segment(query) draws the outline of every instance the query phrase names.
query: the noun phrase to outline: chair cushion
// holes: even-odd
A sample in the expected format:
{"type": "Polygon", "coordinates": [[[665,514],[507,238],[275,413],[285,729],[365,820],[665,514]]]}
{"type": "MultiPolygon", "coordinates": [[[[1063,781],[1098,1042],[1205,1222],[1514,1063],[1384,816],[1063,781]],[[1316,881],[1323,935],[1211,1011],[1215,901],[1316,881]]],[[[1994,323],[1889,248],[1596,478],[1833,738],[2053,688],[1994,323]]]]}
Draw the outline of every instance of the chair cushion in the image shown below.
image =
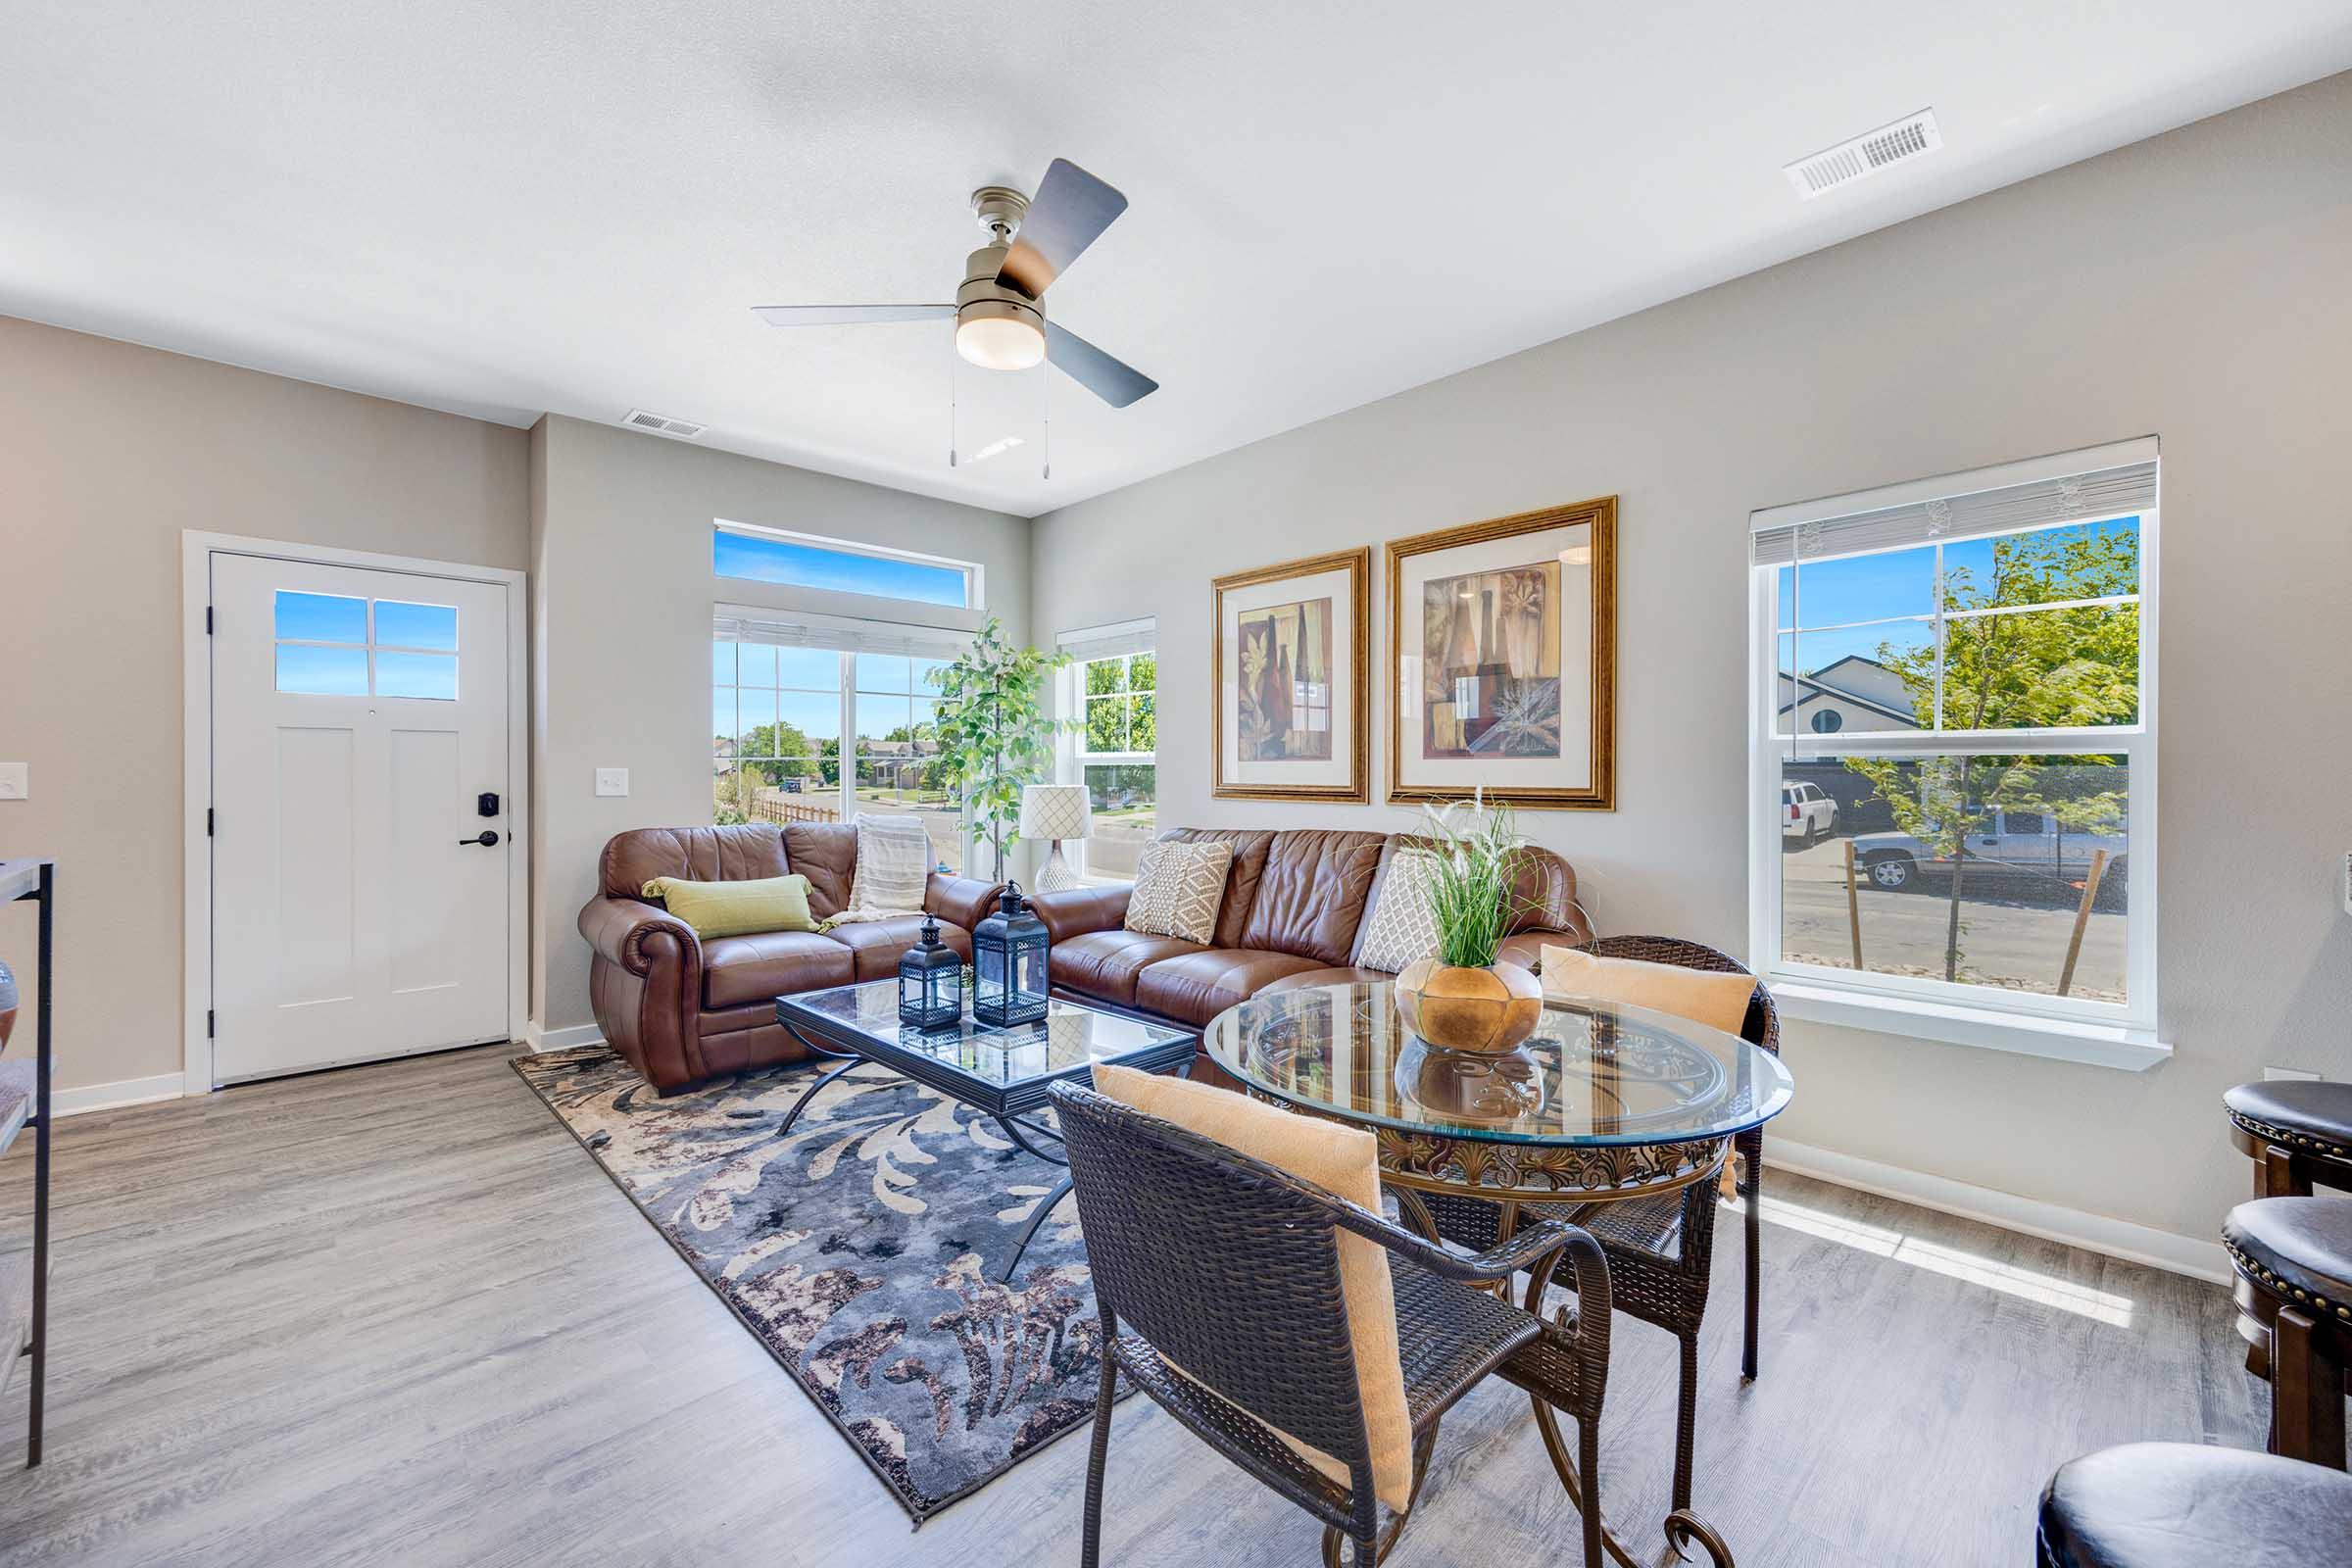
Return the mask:
{"type": "Polygon", "coordinates": [[[1259,994],[1292,990],[1351,984],[1365,984],[1391,981],[1396,977],[1388,971],[1360,966],[1334,966],[1304,969],[1273,979],[1259,988],[1259,994]]]}
{"type": "Polygon", "coordinates": [[[1382,834],[1339,830],[1287,830],[1276,833],[1238,947],[1291,954],[1331,965],[1348,963],[1386,842],[1382,834]]]}
{"type": "MultiPolygon", "coordinates": [[[[1379,1214],[1382,1202],[1375,1137],[1367,1131],[1282,1110],[1233,1092],[1110,1064],[1097,1064],[1092,1074],[1098,1092],[1269,1164],[1379,1214]]],[[[1403,1510],[1411,1501],[1412,1435],[1399,1348],[1396,1299],[1387,1251],[1374,1241],[1343,1231],[1336,1235],[1343,1299],[1348,1323],[1377,1495],[1393,1509],[1403,1510]]],[[[1286,1437],[1285,1441],[1320,1472],[1346,1487],[1349,1471],[1327,1453],[1286,1437]]]]}
{"type": "Polygon", "coordinates": [[[2329,1081],[2266,1081],[2238,1085],[2225,1093],[2225,1106],[2233,1120],[2260,1136],[2272,1136],[2275,1130],[2315,1140],[2318,1147],[2288,1143],[2291,1152],[2311,1152],[2352,1160],[2352,1083],[2329,1081]]]}
{"type": "Polygon", "coordinates": [[[1541,982],[1546,997],[1591,998],[1662,1011],[1738,1036],[1757,983],[1753,976],[1742,972],[1717,972],[1629,958],[1599,957],[1578,948],[1544,946],[1542,950],[1541,982]]]}
{"type": "Polygon", "coordinates": [[[1145,967],[1165,958],[1205,951],[1201,945],[1174,937],[1156,936],[1117,928],[1083,933],[1052,944],[1048,957],[1052,984],[1117,1005],[1134,1005],[1138,976],[1145,967]]]}
{"type": "Polygon", "coordinates": [[[699,939],[776,931],[815,931],[816,923],[809,911],[806,877],[790,875],[781,877],[702,882],[666,876],[652,878],[641,888],[643,898],[661,901],[665,908],[694,929],[699,939]]]}
{"type": "Polygon", "coordinates": [[[2352,1476],[2320,1466],[2258,1452],[2189,1444],[2136,1443],[2093,1452],[2061,1465],[2046,1488],[2040,1506],[2040,1544],[2045,1568],[2289,1568],[2333,1560],[2352,1528],[2352,1476]]]}
{"type": "Polygon", "coordinates": [[[2223,1241],[2242,1267],[2249,1263],[2273,1277],[2260,1281],[2278,1291],[2282,1284],[2289,1299],[2299,1306],[2317,1305],[2340,1325],[2352,1324],[2352,1197],[2278,1197],[2238,1203],[2224,1220],[2223,1241]]]}
{"type": "Polygon", "coordinates": [[[833,939],[811,932],[770,932],[716,938],[703,945],[705,1006],[715,1009],[764,1001],[780,996],[851,983],[856,966],[851,950],[833,939]]]}
{"type": "MultiPolygon", "coordinates": [[[[923,916],[915,915],[876,921],[862,921],[829,927],[826,937],[849,950],[854,955],[855,980],[861,981],[895,976],[900,956],[919,942],[923,916]]],[[[962,928],[944,920],[940,921],[940,941],[969,960],[971,954],[970,934],[962,928]]]]}
{"type": "Polygon", "coordinates": [[[1278,953],[1210,948],[1159,960],[1144,968],[1137,979],[1133,1005],[1200,1026],[1280,977],[1325,966],[1315,960],[1278,953]]]}
{"type": "Polygon", "coordinates": [[[1231,846],[1212,841],[1196,843],[1160,839],[1143,851],[1123,924],[1126,930],[1147,934],[1177,937],[1194,944],[1207,943],[1214,932],[1231,862],[1231,846]]]}

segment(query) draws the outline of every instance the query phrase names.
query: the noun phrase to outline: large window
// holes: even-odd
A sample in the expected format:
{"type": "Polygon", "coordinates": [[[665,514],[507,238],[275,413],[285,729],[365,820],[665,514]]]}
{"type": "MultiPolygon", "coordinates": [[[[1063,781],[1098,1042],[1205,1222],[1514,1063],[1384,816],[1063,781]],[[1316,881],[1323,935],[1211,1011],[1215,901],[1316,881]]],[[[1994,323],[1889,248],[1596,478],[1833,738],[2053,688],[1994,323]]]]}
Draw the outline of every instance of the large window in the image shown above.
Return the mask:
{"type": "Polygon", "coordinates": [[[713,528],[713,569],[716,576],[965,610],[982,609],[981,569],[976,564],[721,521],[713,528]]]}
{"type": "Polygon", "coordinates": [[[1068,685],[1071,710],[1081,720],[1064,776],[1089,788],[1092,830],[1078,862],[1081,876],[1094,881],[1132,881],[1143,850],[1156,832],[1156,666],[1153,622],[1143,621],[1063,635],[1059,645],[1073,657],[1068,685]]]}
{"type": "Polygon", "coordinates": [[[938,869],[960,871],[964,856],[960,803],[940,759],[935,714],[938,672],[952,650],[894,628],[838,626],[811,620],[787,622],[721,611],[712,643],[712,765],[714,821],[831,822],[852,820],[861,809],[922,815],[930,834],[938,869]]]}
{"type": "Polygon", "coordinates": [[[1935,1016],[1939,1038],[1997,1038],[2012,1019],[2046,1043],[2071,1031],[2102,1041],[2114,1060],[2154,1043],[2153,662],[2156,458],[2153,440],[1756,514],[1752,539],[1755,586],[1754,775],[1751,779],[1755,953],[1797,1003],[1851,1021],[1904,1010],[1935,1016]]]}

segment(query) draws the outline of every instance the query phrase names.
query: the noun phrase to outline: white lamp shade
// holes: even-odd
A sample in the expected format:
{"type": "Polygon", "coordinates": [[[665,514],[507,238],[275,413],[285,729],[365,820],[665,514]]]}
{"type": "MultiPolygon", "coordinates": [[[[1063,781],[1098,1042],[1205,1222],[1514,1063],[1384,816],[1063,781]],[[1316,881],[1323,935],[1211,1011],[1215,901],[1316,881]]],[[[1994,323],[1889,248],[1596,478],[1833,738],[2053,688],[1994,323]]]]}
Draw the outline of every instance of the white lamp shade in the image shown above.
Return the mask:
{"type": "Polygon", "coordinates": [[[1018,834],[1024,838],[1055,841],[1085,839],[1091,831],[1091,811],[1088,789],[1081,785],[1037,784],[1024,787],[1018,834]]]}

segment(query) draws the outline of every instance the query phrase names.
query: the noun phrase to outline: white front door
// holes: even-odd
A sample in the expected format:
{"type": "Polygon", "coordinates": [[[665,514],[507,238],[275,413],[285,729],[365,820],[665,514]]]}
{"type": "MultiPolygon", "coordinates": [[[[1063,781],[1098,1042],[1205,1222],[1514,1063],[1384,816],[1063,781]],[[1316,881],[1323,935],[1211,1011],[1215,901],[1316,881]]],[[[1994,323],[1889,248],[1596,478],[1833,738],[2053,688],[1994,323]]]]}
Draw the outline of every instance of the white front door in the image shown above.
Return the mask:
{"type": "Polygon", "coordinates": [[[220,1083],[508,1037],[510,1012],[510,881],[518,863],[508,830],[509,779],[509,589],[502,584],[216,552],[211,558],[214,1078],[220,1083]]]}

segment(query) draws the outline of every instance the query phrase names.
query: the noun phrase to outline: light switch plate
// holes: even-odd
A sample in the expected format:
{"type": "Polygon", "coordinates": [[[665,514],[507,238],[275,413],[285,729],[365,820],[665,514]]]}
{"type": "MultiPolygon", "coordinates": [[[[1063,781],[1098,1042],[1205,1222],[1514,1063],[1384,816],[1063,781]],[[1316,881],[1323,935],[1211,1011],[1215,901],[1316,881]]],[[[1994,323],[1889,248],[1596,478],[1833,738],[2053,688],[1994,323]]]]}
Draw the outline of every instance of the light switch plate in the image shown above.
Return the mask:
{"type": "Polygon", "coordinates": [[[595,771],[595,795],[599,798],[625,798],[629,793],[628,769],[624,767],[598,767],[595,771]]]}
{"type": "Polygon", "coordinates": [[[0,800],[27,800],[29,794],[28,763],[21,761],[0,762],[0,800]]]}

